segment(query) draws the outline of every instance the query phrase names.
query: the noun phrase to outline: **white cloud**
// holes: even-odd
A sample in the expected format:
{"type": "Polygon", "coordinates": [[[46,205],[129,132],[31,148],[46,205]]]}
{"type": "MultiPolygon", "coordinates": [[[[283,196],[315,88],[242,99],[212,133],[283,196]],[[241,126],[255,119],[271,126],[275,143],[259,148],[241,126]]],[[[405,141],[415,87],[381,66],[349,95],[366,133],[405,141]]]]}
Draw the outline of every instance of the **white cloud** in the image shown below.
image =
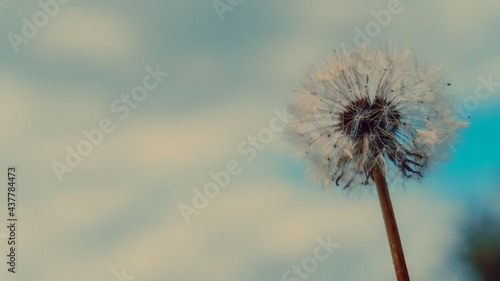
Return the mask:
{"type": "MultiPolygon", "coordinates": [[[[269,121],[273,115],[272,108],[263,109],[261,105],[252,103],[242,103],[240,104],[223,104],[217,107],[204,109],[188,117],[162,116],[131,117],[122,121],[117,118],[112,119],[116,127],[115,132],[105,136],[102,146],[97,148],[88,158],[88,165],[94,169],[115,164],[116,159],[125,160],[140,166],[142,171],[151,175],[164,175],[166,171],[173,173],[191,171],[196,168],[203,167],[205,176],[210,170],[205,169],[223,169],[226,162],[241,157],[237,152],[238,145],[247,139],[248,135],[256,135],[259,130],[269,125],[269,121]],[[268,111],[261,114],[256,114],[256,108],[268,111]]],[[[139,107],[131,112],[131,116],[142,109],[139,107]]]]}
{"type": "Polygon", "coordinates": [[[88,59],[98,62],[105,62],[119,64],[121,60],[130,60],[136,56],[141,47],[141,37],[137,28],[130,19],[126,19],[117,14],[95,10],[80,8],[76,9],[69,6],[64,6],[58,15],[54,17],[48,25],[41,31],[40,38],[37,42],[44,53],[58,56],[65,55],[88,59]]]}
{"type": "MultiPolygon", "coordinates": [[[[357,202],[347,201],[342,198],[309,194],[286,184],[258,183],[245,184],[214,199],[209,207],[189,225],[185,225],[181,218],[172,220],[166,225],[146,230],[123,245],[115,257],[110,258],[133,266],[136,275],[144,279],[156,278],[174,273],[185,280],[228,280],[245,279],[244,274],[256,274],[263,262],[279,265],[298,262],[311,253],[316,244],[316,238],[329,236],[342,245],[321,270],[335,277],[341,276],[345,280],[368,279],[372,276],[393,277],[392,261],[377,198],[367,198],[357,202]]],[[[453,223],[458,215],[454,206],[419,192],[410,194],[396,194],[393,199],[411,274],[415,280],[440,280],[435,272],[446,271],[447,252],[454,241],[453,223]]],[[[267,279],[281,277],[281,267],[277,266],[265,275],[267,279]]],[[[176,206],[165,206],[165,212],[172,212],[176,206]]]]}

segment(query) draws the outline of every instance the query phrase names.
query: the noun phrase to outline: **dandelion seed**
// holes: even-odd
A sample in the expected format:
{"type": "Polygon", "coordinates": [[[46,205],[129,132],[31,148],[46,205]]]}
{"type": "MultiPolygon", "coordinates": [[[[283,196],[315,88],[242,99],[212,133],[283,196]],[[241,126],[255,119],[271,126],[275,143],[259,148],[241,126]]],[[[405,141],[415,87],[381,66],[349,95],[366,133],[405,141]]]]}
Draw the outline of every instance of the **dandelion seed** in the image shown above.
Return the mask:
{"type": "Polygon", "coordinates": [[[391,51],[378,45],[357,50],[352,49],[346,52],[334,52],[332,58],[326,62],[325,66],[310,74],[303,88],[299,90],[291,110],[295,118],[288,128],[287,135],[291,143],[299,147],[299,156],[304,156],[314,179],[323,183],[324,188],[329,189],[338,186],[351,190],[361,186],[369,186],[374,184],[372,174],[377,165],[388,179],[392,179],[400,176],[406,179],[420,179],[430,172],[438,162],[449,160],[449,153],[457,134],[457,130],[468,125],[457,120],[452,108],[450,96],[440,70],[435,68],[428,68],[408,49],[400,51],[391,51]]]}
{"type": "Polygon", "coordinates": [[[295,120],[288,125],[287,135],[291,143],[299,147],[299,153],[308,163],[315,180],[322,182],[327,189],[337,186],[350,190],[364,186],[376,185],[389,241],[397,277],[399,281],[409,281],[409,276],[389,193],[386,178],[420,179],[430,172],[437,162],[447,160],[458,130],[469,124],[457,121],[447,89],[451,84],[442,81],[442,75],[439,69],[427,67],[416,57],[411,49],[392,51],[378,45],[359,49],[350,49],[344,52],[334,52],[332,58],[326,61],[325,66],[308,75],[308,80],[303,89],[299,90],[291,110],[295,120]]]}

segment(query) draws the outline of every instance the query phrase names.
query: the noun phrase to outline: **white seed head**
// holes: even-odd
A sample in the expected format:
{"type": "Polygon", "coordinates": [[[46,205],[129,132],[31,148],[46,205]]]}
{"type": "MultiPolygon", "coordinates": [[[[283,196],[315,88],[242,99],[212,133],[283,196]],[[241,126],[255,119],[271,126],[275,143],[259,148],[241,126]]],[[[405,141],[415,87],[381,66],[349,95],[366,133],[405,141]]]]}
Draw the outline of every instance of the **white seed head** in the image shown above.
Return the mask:
{"type": "Polygon", "coordinates": [[[289,141],[299,148],[299,156],[306,160],[315,180],[322,182],[325,189],[336,185],[346,188],[373,184],[372,170],[378,164],[387,177],[392,178],[399,175],[405,178],[418,179],[426,175],[436,162],[449,160],[449,155],[458,130],[469,124],[457,120],[457,115],[451,110],[452,104],[447,85],[443,80],[440,69],[427,67],[416,57],[411,49],[397,50],[389,50],[385,47],[377,45],[358,49],[353,48],[340,52],[334,51],[332,58],[326,60],[325,66],[319,66],[309,73],[307,81],[298,91],[290,110],[295,119],[287,127],[287,134],[289,141]]]}

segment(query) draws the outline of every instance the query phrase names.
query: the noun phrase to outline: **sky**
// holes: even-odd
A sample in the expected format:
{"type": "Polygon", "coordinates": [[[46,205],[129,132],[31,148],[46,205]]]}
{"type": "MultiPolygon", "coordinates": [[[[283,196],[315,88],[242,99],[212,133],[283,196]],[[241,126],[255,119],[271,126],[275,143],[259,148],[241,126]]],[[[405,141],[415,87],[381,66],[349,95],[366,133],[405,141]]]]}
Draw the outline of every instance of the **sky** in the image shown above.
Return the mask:
{"type": "MultiPolygon", "coordinates": [[[[300,87],[305,72],[344,43],[355,44],[359,41],[383,42],[396,47],[410,46],[432,65],[442,66],[456,101],[467,109],[462,118],[470,123],[455,145],[454,160],[443,164],[422,183],[391,184],[391,194],[412,280],[473,280],[462,266],[454,263],[454,250],[460,247],[460,225],[486,210],[498,215],[500,155],[497,145],[500,134],[500,72],[499,1],[414,1],[250,0],[190,1],[170,0],[116,1],[19,1],[1,0],[0,5],[0,82],[2,102],[0,106],[0,167],[17,167],[17,274],[10,273],[5,262],[0,267],[1,280],[121,280],[187,280],[285,280],[286,272],[312,258],[316,249],[329,239],[338,246],[331,251],[322,250],[328,257],[305,277],[288,275],[289,280],[396,280],[377,196],[373,190],[362,190],[359,196],[350,197],[340,190],[325,192],[311,180],[280,133],[268,130],[281,115],[295,88],[300,87]],[[212,175],[228,172],[230,181],[212,198],[201,200],[196,193],[215,181],[212,175]],[[270,131],[269,140],[262,148],[249,151],[251,138],[270,131]],[[135,102],[125,99],[142,86],[145,90],[135,102]],[[182,209],[203,205],[186,219],[182,209]],[[67,156],[80,148],[86,156],[71,156],[67,156]],[[65,164],[64,174],[55,170],[65,164]]],[[[7,191],[1,191],[0,220],[7,224],[7,191]]],[[[0,228],[0,253],[7,253],[6,228],[0,228]]]]}

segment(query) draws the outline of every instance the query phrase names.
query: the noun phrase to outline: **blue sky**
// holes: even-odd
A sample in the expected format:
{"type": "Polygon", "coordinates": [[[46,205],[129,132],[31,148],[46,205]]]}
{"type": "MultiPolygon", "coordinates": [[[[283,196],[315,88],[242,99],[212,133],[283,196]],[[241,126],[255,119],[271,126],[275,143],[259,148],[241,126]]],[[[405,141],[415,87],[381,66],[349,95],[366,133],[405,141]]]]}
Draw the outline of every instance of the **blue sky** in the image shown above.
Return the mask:
{"type": "MultiPolygon", "coordinates": [[[[42,9],[36,1],[0,1],[2,24],[0,28],[0,84],[2,88],[0,158],[3,168],[14,163],[19,169],[21,229],[19,280],[102,280],[113,279],[112,271],[124,268],[139,280],[279,280],[285,270],[307,257],[316,246],[316,238],[332,235],[342,246],[311,275],[311,280],[389,280],[394,274],[377,199],[373,191],[364,192],[362,198],[346,199],[343,192],[324,193],[318,185],[313,185],[279,134],[250,163],[237,151],[240,144],[270,124],[274,108],[281,109],[289,102],[294,88],[299,87],[307,70],[344,42],[353,44],[358,28],[364,30],[378,12],[387,10],[390,1],[347,1],[313,0],[244,1],[219,17],[212,1],[91,1],[73,0],[63,6],[16,54],[7,35],[22,33],[22,17],[30,19],[42,9]],[[223,170],[232,159],[240,163],[243,171],[187,225],[178,206],[192,203],[195,188],[201,189],[212,180],[208,173],[223,170]],[[110,118],[117,127],[60,183],[50,163],[65,161],[67,146],[76,147],[84,138],[82,130],[96,129],[103,118],[110,118]],[[142,83],[148,65],[171,74],[139,104],[124,121],[111,110],[111,103],[142,83]]],[[[500,158],[499,148],[500,87],[495,87],[488,98],[479,100],[478,108],[470,112],[470,127],[463,130],[453,159],[421,184],[408,184],[406,189],[394,187],[394,204],[413,280],[467,280],[462,267],[448,263],[461,235],[456,231],[470,209],[488,208],[498,203],[500,158]]],[[[433,65],[442,66],[458,103],[473,98],[481,76],[500,82],[500,70],[498,1],[400,1],[398,13],[371,39],[402,47],[409,45],[433,65]]],[[[6,249],[6,243],[0,240],[0,253],[6,249]]],[[[0,278],[8,277],[2,267],[0,278]]]]}

